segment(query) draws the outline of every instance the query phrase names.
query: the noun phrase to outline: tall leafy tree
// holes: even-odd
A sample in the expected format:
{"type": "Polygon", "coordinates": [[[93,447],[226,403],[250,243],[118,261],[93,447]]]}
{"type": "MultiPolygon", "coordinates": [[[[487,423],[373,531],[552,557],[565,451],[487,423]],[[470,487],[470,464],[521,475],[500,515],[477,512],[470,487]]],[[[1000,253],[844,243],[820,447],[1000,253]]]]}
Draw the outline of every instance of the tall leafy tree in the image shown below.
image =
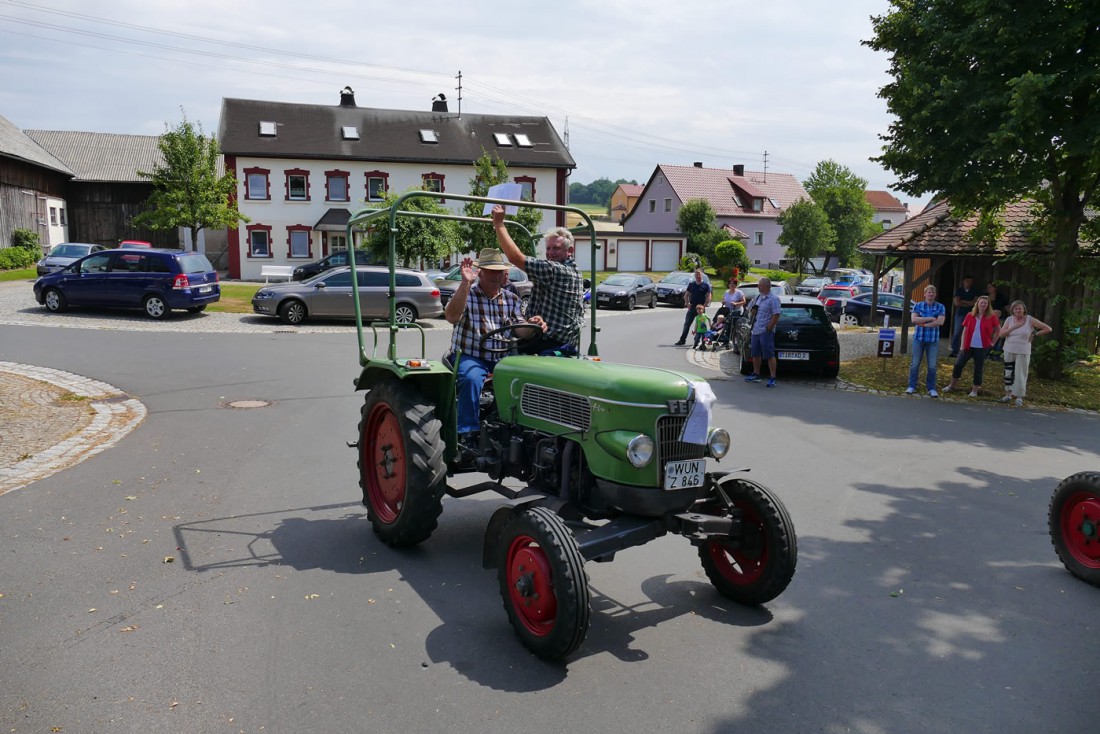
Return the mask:
{"type": "MultiPolygon", "coordinates": [[[[474,175],[469,181],[470,195],[485,196],[491,186],[510,181],[507,164],[498,156],[485,153],[474,163],[474,175]]],[[[470,251],[477,252],[484,248],[498,246],[495,234],[491,226],[483,223],[476,224],[462,222],[460,226],[460,234],[468,242],[470,251]]],[[[506,217],[517,222],[526,228],[532,235],[537,237],[542,223],[544,210],[528,207],[519,207],[517,214],[506,217]]],[[[483,217],[484,204],[469,202],[464,207],[464,215],[472,217],[483,217]]],[[[534,254],[534,243],[514,234],[513,238],[523,251],[528,254],[534,254]]]]}
{"type": "Polygon", "coordinates": [[[701,239],[718,229],[716,213],[710,203],[704,199],[693,199],[685,202],[678,211],[676,220],[679,230],[687,237],[689,249],[696,251],[701,239]]]}
{"type": "Polygon", "coordinates": [[[891,12],[872,18],[874,36],[866,45],[889,54],[891,81],[879,91],[896,120],[889,127],[879,161],[900,177],[898,188],[913,195],[939,191],[959,215],[976,212],[993,219],[1004,204],[1027,197],[1037,201],[1036,233],[1052,246],[1050,261],[1050,294],[1042,319],[1053,327],[1054,352],[1036,361],[1041,375],[1060,377],[1066,345],[1064,292],[1081,252],[1080,238],[1090,206],[1095,208],[1100,170],[1100,4],[1086,0],[1039,0],[1029,3],[1010,3],[998,0],[891,0],[891,12]]]}
{"type": "MultiPolygon", "coordinates": [[[[399,264],[410,267],[418,266],[421,260],[433,262],[462,249],[462,240],[457,222],[452,220],[402,216],[397,216],[396,221],[396,259],[399,264]]],[[[376,221],[368,232],[364,248],[379,262],[389,262],[389,221],[376,221]]],[[[433,197],[413,197],[402,203],[402,210],[440,214],[453,213],[433,197]]],[[[388,192],[378,208],[390,207],[401,197],[398,193],[388,192]]],[[[407,191],[417,190],[414,186],[407,191]]]]}
{"type": "Polygon", "coordinates": [[[874,208],[865,200],[866,180],[859,177],[846,167],[832,160],[818,162],[813,173],[802,183],[814,201],[825,213],[835,236],[834,248],[841,266],[847,266],[854,260],[857,246],[876,232],[873,222],[874,208]]]}
{"type": "Polygon", "coordinates": [[[152,172],[138,171],[138,175],[153,182],[153,192],[147,202],[147,210],[132,219],[132,224],[158,230],[171,230],[180,227],[190,227],[191,250],[197,249],[199,231],[205,229],[220,229],[251,221],[237,210],[235,197],[236,181],[232,173],[218,174],[217,165],[220,152],[216,137],[204,135],[201,125],[192,123],[185,116],[175,128],[168,127],[157,143],[164,161],[155,166],[152,172]]]}
{"type": "Polygon", "coordinates": [[[827,215],[819,204],[805,199],[801,199],[780,213],[777,222],[783,229],[777,241],[787,248],[787,257],[795,259],[797,271],[800,277],[804,271],[806,262],[822,253],[832,251],[835,245],[836,237],[827,215]]]}

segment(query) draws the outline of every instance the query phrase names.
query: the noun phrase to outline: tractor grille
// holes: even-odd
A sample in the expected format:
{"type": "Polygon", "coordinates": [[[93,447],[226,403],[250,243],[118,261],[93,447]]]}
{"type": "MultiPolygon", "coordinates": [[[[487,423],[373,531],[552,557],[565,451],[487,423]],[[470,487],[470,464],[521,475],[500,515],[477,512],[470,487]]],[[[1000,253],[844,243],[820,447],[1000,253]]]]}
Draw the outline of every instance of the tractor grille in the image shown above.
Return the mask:
{"type": "Polygon", "coordinates": [[[664,466],[667,462],[703,458],[705,454],[706,446],[684,442],[679,440],[688,417],[667,415],[659,418],[657,424],[658,464],[660,468],[662,485],[664,480],[664,466]]]}
{"type": "Polygon", "coordinates": [[[589,430],[591,423],[591,408],[588,399],[584,396],[567,393],[536,385],[526,384],[522,389],[520,406],[523,413],[528,416],[584,432],[589,430]]]}

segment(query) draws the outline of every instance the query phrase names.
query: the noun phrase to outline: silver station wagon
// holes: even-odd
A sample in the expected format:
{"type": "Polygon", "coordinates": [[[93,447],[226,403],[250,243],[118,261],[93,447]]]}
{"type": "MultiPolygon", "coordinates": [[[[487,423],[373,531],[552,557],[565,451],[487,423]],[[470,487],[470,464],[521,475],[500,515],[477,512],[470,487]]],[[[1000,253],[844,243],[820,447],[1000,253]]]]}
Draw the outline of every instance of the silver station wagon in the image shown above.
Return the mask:
{"type": "MultiPolygon", "coordinates": [[[[342,267],[329,270],[303,281],[265,285],[253,296],[252,303],[255,314],[279,317],[285,324],[298,325],[309,319],[354,319],[355,315],[350,267],[342,267]]],[[[443,314],[439,288],[421,271],[399,268],[395,271],[396,289],[396,315],[398,323],[411,323],[421,318],[435,318],[443,314]]],[[[358,267],[357,274],[363,321],[389,318],[388,292],[389,288],[389,271],[387,267],[358,267]]]]}

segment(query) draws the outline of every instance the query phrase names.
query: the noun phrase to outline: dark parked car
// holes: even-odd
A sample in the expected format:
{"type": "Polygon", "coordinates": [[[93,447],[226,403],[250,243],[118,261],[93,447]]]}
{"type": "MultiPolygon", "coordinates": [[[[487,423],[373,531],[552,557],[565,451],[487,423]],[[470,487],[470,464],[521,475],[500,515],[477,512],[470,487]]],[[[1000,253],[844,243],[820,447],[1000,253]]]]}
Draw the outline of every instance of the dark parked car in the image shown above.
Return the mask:
{"type": "MultiPolygon", "coordinates": [[[[355,319],[351,270],[346,267],[328,270],[305,281],[270,284],[261,288],[252,299],[254,313],[267,316],[278,316],[285,324],[298,325],[310,318],[355,319]]],[[[439,290],[422,271],[401,268],[395,270],[396,296],[396,318],[399,323],[411,323],[420,318],[433,318],[441,316],[443,312],[439,290]]],[[[363,320],[389,319],[389,268],[382,267],[359,267],[357,276],[363,320]]]]}
{"type": "MultiPolygon", "coordinates": [[[[694,280],[694,273],[680,271],[669,273],[656,283],[657,302],[680,307],[684,307],[684,292],[688,284],[694,280]]],[[[709,283],[709,277],[704,273],[704,281],[709,283]]]]}
{"type": "Polygon", "coordinates": [[[804,295],[816,297],[820,294],[822,288],[831,284],[833,280],[826,276],[818,277],[817,276],[804,278],[795,288],[795,293],[799,295],[804,295]]]}
{"type": "Polygon", "coordinates": [[[595,298],[595,307],[621,307],[632,311],[636,305],[646,305],[650,308],[655,308],[658,302],[655,284],[649,276],[630,273],[617,273],[610,276],[596,287],[595,298]]]}
{"type": "MultiPolygon", "coordinates": [[[[332,268],[350,266],[350,258],[347,250],[340,250],[316,261],[296,267],[292,273],[292,280],[298,281],[307,279],[332,268]]],[[[355,260],[357,265],[372,265],[376,264],[374,259],[369,252],[361,249],[355,249],[355,260]]]]}
{"type": "Polygon", "coordinates": [[[878,300],[875,319],[870,318],[871,308],[871,293],[864,293],[845,301],[833,300],[832,304],[826,304],[826,310],[831,320],[845,326],[855,326],[881,324],[884,316],[889,314],[891,325],[900,325],[904,303],[903,297],[898,295],[882,293],[878,294],[878,300]]]}
{"type": "Polygon", "coordinates": [[[39,276],[58,271],[84,256],[107,249],[100,245],[84,243],[62,243],[53,247],[48,254],[36,263],[36,274],[39,276]]]}
{"type": "Polygon", "coordinates": [[[59,271],[42,276],[34,284],[35,299],[50,311],[63,312],[70,306],[83,306],[142,309],[152,319],[164,318],[172,309],[185,309],[192,313],[201,312],[207,305],[220,299],[219,277],[207,258],[202,253],[160,249],[125,250],[117,249],[90,254],[59,271]]]}
{"type": "MultiPolygon", "coordinates": [[[[512,266],[509,271],[509,285],[520,298],[522,312],[525,313],[535,284],[529,279],[524,271],[516,267],[512,266]]],[[[440,292],[441,301],[444,308],[456,290],[461,279],[461,265],[456,265],[444,276],[434,281],[440,292]]]]}
{"type": "MultiPolygon", "coordinates": [[[[828,377],[836,377],[839,371],[840,348],[836,332],[825,311],[824,305],[817,299],[805,296],[785,295],[780,297],[782,307],[775,331],[775,347],[779,371],[810,370],[828,377]]],[[[752,372],[750,353],[751,321],[745,318],[738,326],[732,349],[739,354],[740,373],[746,375],[752,372]]],[[[762,370],[767,371],[766,360],[762,365],[762,370]]]]}

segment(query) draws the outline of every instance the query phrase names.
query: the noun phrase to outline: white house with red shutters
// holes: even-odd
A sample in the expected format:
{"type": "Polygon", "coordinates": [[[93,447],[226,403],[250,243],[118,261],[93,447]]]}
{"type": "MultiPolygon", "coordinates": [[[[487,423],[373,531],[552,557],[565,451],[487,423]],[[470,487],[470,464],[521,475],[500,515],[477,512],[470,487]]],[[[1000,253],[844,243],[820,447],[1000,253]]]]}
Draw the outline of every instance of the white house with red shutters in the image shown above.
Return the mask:
{"type": "MultiPolygon", "coordinates": [[[[576,164],[547,118],[457,113],[449,111],[445,100],[437,98],[429,112],[356,107],[353,91],[345,87],[338,105],[329,106],[224,98],[218,135],[227,170],[237,176],[237,207],[250,221],[228,232],[229,278],[260,280],[263,265],[300,265],[349,246],[345,227],[353,211],[381,200],[386,191],[401,192],[413,187],[443,192],[468,193],[474,162],[485,153],[498,155],[508,166],[512,180],[524,186],[524,197],[541,203],[566,204],[569,174],[576,164]]],[[[544,214],[544,228],[564,222],[559,214],[544,214]]],[[[446,202],[457,213],[464,202],[446,202]]]]}

